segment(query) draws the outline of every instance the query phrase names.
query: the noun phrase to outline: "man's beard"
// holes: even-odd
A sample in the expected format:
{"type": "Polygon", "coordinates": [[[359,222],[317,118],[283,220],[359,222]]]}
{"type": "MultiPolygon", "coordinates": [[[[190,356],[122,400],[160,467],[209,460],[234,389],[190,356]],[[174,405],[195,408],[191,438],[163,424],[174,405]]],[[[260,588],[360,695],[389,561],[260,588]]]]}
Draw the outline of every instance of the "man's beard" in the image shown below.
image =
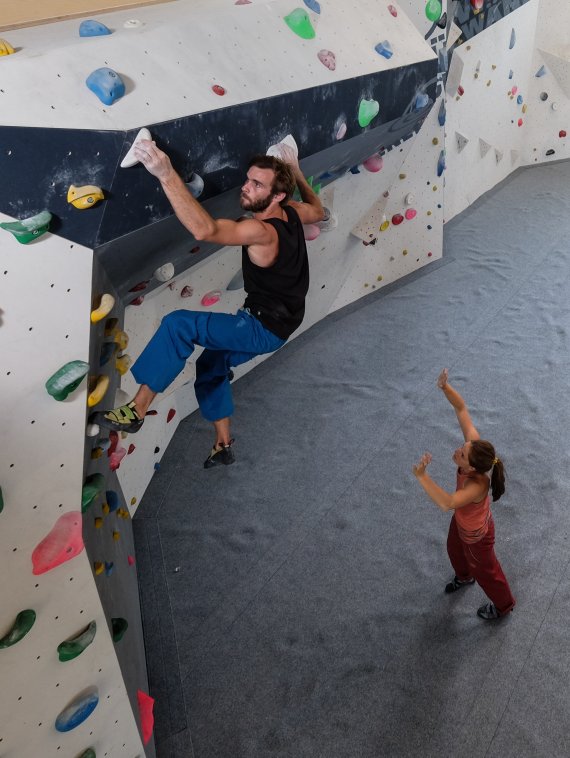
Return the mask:
{"type": "Polygon", "coordinates": [[[242,209],[255,213],[259,213],[265,211],[271,204],[273,200],[273,195],[269,194],[267,198],[258,200],[254,202],[248,199],[242,195],[240,195],[240,205],[242,209]]]}

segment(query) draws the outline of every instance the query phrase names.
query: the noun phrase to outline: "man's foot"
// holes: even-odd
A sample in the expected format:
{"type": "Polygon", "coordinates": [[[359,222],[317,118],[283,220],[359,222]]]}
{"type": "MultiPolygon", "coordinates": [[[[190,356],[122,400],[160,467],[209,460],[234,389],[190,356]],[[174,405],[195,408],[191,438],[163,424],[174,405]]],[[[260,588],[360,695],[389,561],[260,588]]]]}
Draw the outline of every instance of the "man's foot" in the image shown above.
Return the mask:
{"type": "Polygon", "coordinates": [[[496,620],[502,617],[502,616],[492,602],[490,602],[481,606],[477,611],[477,615],[481,618],[487,620],[496,620]]]}
{"type": "Polygon", "coordinates": [[[95,413],[92,421],[104,427],[110,428],[118,432],[135,433],[140,429],[144,421],[139,415],[136,410],[134,400],[129,403],[109,411],[95,413]]]}
{"type": "Polygon", "coordinates": [[[221,444],[215,444],[204,464],[204,468],[211,468],[218,465],[229,465],[235,463],[235,457],[231,447],[234,441],[232,438],[227,445],[221,444]]]}
{"type": "Polygon", "coordinates": [[[465,586],[475,583],[475,578],[470,578],[466,580],[461,580],[456,576],[454,576],[453,580],[445,585],[445,593],[449,594],[454,592],[465,586]]]}

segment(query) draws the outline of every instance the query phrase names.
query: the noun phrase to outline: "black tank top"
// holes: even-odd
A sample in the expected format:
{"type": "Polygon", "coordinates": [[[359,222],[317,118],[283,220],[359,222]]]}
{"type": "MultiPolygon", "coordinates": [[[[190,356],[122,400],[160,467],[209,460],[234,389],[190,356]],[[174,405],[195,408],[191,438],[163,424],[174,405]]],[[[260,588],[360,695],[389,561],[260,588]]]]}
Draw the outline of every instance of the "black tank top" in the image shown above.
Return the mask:
{"type": "Polygon", "coordinates": [[[279,240],[278,257],[271,267],[259,267],[250,260],[246,246],[242,246],[242,268],[244,280],[244,287],[247,294],[244,306],[250,309],[251,313],[260,320],[263,326],[281,338],[286,339],[296,330],[303,320],[305,309],[305,298],[309,285],[309,267],[303,227],[297,212],[292,206],[284,206],[288,221],[273,218],[263,221],[275,227],[279,240]]]}

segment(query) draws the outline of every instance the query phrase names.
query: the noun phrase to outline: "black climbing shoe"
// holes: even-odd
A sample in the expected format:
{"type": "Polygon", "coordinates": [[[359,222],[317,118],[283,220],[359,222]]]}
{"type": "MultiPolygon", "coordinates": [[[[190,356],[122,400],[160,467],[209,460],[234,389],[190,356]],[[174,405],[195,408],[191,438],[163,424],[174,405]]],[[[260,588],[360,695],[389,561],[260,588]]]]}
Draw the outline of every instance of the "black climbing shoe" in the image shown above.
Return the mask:
{"type": "Polygon", "coordinates": [[[491,601],[481,606],[477,611],[477,615],[481,618],[487,620],[496,620],[502,617],[497,609],[491,601]]]}
{"type": "Polygon", "coordinates": [[[143,426],[144,418],[140,418],[135,409],[135,404],[133,400],[132,402],[112,410],[93,414],[92,422],[119,432],[135,433],[143,426]]]}
{"type": "Polygon", "coordinates": [[[445,593],[449,594],[455,592],[463,587],[474,583],[476,581],[472,578],[465,580],[461,580],[456,576],[454,576],[453,580],[445,585],[445,593]]]}
{"type": "Polygon", "coordinates": [[[219,445],[221,446],[214,445],[208,457],[204,463],[204,468],[208,469],[218,465],[232,465],[235,461],[235,457],[231,447],[234,441],[232,438],[228,445],[219,445]]]}

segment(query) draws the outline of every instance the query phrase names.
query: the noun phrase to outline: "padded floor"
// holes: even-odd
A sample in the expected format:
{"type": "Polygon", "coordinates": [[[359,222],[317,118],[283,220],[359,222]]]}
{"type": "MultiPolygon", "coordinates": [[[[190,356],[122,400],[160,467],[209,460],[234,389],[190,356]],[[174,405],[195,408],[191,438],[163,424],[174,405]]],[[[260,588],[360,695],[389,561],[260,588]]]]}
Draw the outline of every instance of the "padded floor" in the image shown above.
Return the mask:
{"type": "Polygon", "coordinates": [[[155,698],[157,755],[181,758],[440,758],[534,758],[570,755],[570,480],[568,475],[570,354],[570,171],[569,162],[522,170],[447,226],[444,260],[341,311],[309,330],[234,385],[236,465],[206,471],[201,467],[213,440],[207,424],[196,414],[182,422],[134,519],[151,693],[155,698]],[[483,622],[474,613],[485,597],[476,585],[448,597],[442,590],[452,575],[444,546],[449,518],[427,499],[410,470],[425,449],[433,452],[432,475],[444,488],[454,488],[453,449],[462,442],[453,411],[434,384],[443,366],[466,399],[482,436],[491,440],[507,466],[507,493],[494,507],[498,555],[518,602],[513,614],[497,623],[483,622]]]}

